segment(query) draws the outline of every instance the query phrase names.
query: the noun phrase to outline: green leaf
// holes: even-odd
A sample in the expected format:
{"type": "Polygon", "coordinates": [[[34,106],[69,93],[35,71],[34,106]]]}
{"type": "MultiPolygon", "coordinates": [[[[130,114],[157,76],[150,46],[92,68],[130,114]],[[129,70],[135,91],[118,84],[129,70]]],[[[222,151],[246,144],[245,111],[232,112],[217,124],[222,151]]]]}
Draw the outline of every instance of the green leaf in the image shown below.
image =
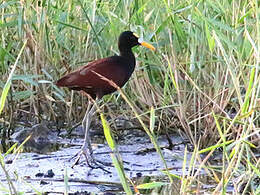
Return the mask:
{"type": "Polygon", "coordinates": [[[156,28],[155,34],[158,34],[165,29],[166,26],[167,28],[168,24],[168,20],[171,19],[171,16],[168,16],[160,25],[157,29],[156,28]]]}
{"type": "Polygon", "coordinates": [[[249,141],[244,140],[245,143],[249,145],[249,146],[253,148],[257,148],[254,144],[249,141]]]}
{"type": "Polygon", "coordinates": [[[151,107],[150,116],[150,130],[153,134],[155,123],[155,111],[153,106],[151,107]]]}
{"type": "Polygon", "coordinates": [[[233,140],[228,140],[230,141],[225,141],[227,142],[223,143],[216,145],[211,146],[207,148],[203,149],[199,151],[199,154],[203,153],[208,152],[219,147],[224,147],[222,146],[227,145],[233,142],[233,140]]]}
{"type": "Polygon", "coordinates": [[[145,22],[147,22],[151,17],[154,11],[154,9],[153,9],[145,16],[144,21],[145,22]]]}
{"type": "Polygon", "coordinates": [[[186,40],[187,36],[185,34],[184,27],[183,29],[183,24],[178,21],[180,21],[179,17],[175,16],[174,18],[170,18],[172,19],[172,23],[173,23],[176,34],[178,38],[178,40],[182,40],[184,42],[186,40]]]}
{"type": "Polygon", "coordinates": [[[249,161],[247,160],[248,163],[254,171],[258,176],[259,178],[260,176],[260,169],[255,166],[249,161]]]}
{"type": "Polygon", "coordinates": [[[86,32],[88,32],[88,30],[86,29],[84,29],[80,27],[67,23],[57,20],[54,21],[67,27],[68,27],[79,30],[86,32]]]}
{"type": "Polygon", "coordinates": [[[211,36],[210,31],[209,31],[207,22],[205,22],[205,31],[209,47],[209,48],[212,53],[215,46],[215,40],[213,36],[211,36]]]}
{"type": "MultiPolygon", "coordinates": [[[[4,155],[5,158],[8,154],[9,154],[17,147],[18,143],[16,143],[12,145],[4,155]]],[[[0,156],[1,156],[1,155],[0,154],[0,156]]]]}
{"type": "Polygon", "coordinates": [[[236,147],[235,149],[234,147],[229,155],[230,160],[234,155],[236,151],[236,147]]]}
{"type": "Polygon", "coordinates": [[[244,100],[243,107],[242,105],[241,113],[242,115],[246,113],[247,111],[248,113],[248,109],[250,101],[250,97],[251,95],[252,89],[254,86],[255,72],[256,68],[254,66],[251,70],[250,78],[248,86],[244,100]]]}
{"type": "Polygon", "coordinates": [[[115,149],[115,144],[113,139],[111,133],[109,125],[104,116],[102,112],[101,115],[100,115],[104,131],[104,134],[108,144],[112,151],[116,150],[115,149]]]}
{"type": "Polygon", "coordinates": [[[221,128],[220,124],[214,112],[212,112],[216,125],[218,132],[223,142],[224,144],[226,140],[221,128]]]}
{"type": "Polygon", "coordinates": [[[36,93],[36,91],[26,90],[24,91],[20,91],[13,93],[14,99],[15,100],[17,100],[26,99],[30,97],[36,93]]]}
{"type": "Polygon", "coordinates": [[[11,81],[15,70],[21,55],[24,49],[27,42],[26,40],[24,43],[24,44],[21,49],[18,55],[18,57],[17,57],[13,67],[12,68],[11,73],[10,73],[6,83],[5,83],[2,94],[1,93],[0,104],[0,114],[1,114],[4,107],[4,106],[7,96],[9,90],[11,85],[11,81]]]}
{"type": "Polygon", "coordinates": [[[12,79],[13,80],[21,80],[25,82],[26,83],[28,83],[34,86],[38,86],[38,83],[35,81],[33,80],[36,78],[42,77],[39,75],[14,75],[12,79]]]}
{"type": "Polygon", "coordinates": [[[15,4],[19,5],[18,4],[20,3],[16,0],[12,1],[10,1],[4,2],[0,4],[0,9],[6,8],[15,4]]]}
{"type": "Polygon", "coordinates": [[[53,80],[53,78],[46,70],[42,68],[41,71],[51,80],[53,80]]]}
{"type": "Polygon", "coordinates": [[[57,96],[58,98],[64,102],[66,102],[66,101],[61,94],[54,91],[53,94],[57,96]]]}
{"type": "Polygon", "coordinates": [[[147,183],[138,185],[137,188],[140,189],[151,189],[163,186],[163,185],[167,185],[167,183],[161,182],[150,182],[152,183],[147,183]]]}
{"type": "Polygon", "coordinates": [[[166,174],[168,177],[180,179],[180,180],[183,178],[177,175],[166,171],[162,171],[162,173],[166,174]]]}
{"type": "Polygon", "coordinates": [[[117,171],[122,185],[124,190],[125,191],[127,195],[131,195],[133,194],[129,185],[127,181],[127,179],[125,175],[123,166],[121,162],[115,154],[111,154],[112,161],[117,171]]]}
{"type": "Polygon", "coordinates": [[[0,114],[1,114],[4,107],[4,106],[7,96],[8,93],[11,85],[11,81],[10,80],[8,81],[7,82],[4,87],[0,100],[0,114]]]}
{"type": "Polygon", "coordinates": [[[53,81],[45,80],[38,80],[38,83],[43,84],[51,84],[52,82],[53,81]]]}

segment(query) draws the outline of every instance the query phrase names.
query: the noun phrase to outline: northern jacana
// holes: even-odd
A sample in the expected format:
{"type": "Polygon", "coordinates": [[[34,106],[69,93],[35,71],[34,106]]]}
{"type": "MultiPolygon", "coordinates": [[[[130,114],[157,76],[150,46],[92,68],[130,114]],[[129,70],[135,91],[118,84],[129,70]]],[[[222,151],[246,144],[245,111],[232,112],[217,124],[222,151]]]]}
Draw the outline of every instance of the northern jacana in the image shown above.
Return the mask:
{"type": "MultiPolygon", "coordinates": [[[[129,79],[133,72],[135,68],[136,62],[132,49],[135,46],[141,45],[155,51],[155,49],[153,46],[143,41],[134,33],[130,31],[124,31],[119,37],[118,43],[118,47],[120,52],[120,56],[114,56],[94,61],[82,67],[75,71],[64,76],[57,81],[56,85],[60,87],[67,87],[72,90],[83,91],[89,95],[92,99],[96,100],[101,99],[104,95],[112,93],[118,90],[107,81],[113,81],[118,87],[123,87],[129,79]]],[[[95,105],[90,106],[91,104],[89,103],[86,113],[82,122],[82,125],[85,131],[85,136],[84,143],[79,154],[79,158],[83,154],[86,158],[88,165],[91,166],[89,162],[92,162],[96,164],[96,160],[94,159],[89,135],[89,129],[92,117],[96,109],[95,105]]]]}

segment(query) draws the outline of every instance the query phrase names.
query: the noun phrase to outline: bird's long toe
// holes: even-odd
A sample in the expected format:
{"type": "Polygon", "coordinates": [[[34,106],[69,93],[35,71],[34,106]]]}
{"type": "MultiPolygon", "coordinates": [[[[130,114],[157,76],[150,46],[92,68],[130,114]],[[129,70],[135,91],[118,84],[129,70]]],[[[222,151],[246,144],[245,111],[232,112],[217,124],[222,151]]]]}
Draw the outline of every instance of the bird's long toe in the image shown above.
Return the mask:
{"type": "Polygon", "coordinates": [[[82,147],[78,153],[76,155],[76,159],[73,165],[72,164],[72,168],[76,165],[78,165],[80,160],[81,156],[84,156],[86,160],[87,165],[91,168],[94,169],[101,169],[105,171],[106,172],[110,173],[111,172],[107,170],[106,171],[105,166],[111,166],[111,163],[105,162],[98,160],[95,159],[93,155],[93,152],[89,152],[91,151],[87,148],[85,147],[82,147]]]}

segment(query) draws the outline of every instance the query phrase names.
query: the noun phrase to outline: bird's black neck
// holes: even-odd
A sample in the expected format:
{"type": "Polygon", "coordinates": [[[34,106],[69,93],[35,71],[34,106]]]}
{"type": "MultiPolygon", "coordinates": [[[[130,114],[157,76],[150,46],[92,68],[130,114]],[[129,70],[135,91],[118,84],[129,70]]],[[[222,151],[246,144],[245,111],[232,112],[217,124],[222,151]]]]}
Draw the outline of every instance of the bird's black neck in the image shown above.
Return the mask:
{"type": "Polygon", "coordinates": [[[127,72],[128,74],[126,78],[126,82],[129,79],[135,68],[136,63],[134,54],[133,53],[131,49],[129,50],[120,50],[120,56],[125,58],[126,59],[128,60],[125,62],[129,62],[125,64],[126,69],[127,67],[127,72]]]}
{"type": "Polygon", "coordinates": [[[128,50],[120,50],[120,56],[124,57],[130,60],[131,64],[134,64],[135,66],[135,57],[131,49],[126,49],[128,50]]]}

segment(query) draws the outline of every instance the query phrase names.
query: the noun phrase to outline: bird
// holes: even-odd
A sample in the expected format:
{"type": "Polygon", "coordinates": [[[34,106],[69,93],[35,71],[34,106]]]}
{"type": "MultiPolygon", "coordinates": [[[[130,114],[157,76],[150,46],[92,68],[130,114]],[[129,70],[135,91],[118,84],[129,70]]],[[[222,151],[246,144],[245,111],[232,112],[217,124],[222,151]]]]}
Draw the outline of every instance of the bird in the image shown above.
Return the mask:
{"type": "Polygon", "coordinates": [[[120,88],[123,87],[130,78],[135,69],[136,63],[135,57],[132,51],[132,48],[140,45],[152,50],[155,51],[155,47],[148,43],[144,41],[135,33],[131,31],[125,31],[120,34],[118,41],[118,48],[120,53],[117,55],[93,61],[66,75],[59,79],[55,84],[59,87],[66,87],[72,90],[81,91],[85,93],[90,98],[95,101],[88,104],[85,115],[82,121],[82,126],[84,130],[85,134],[84,141],[81,149],[78,154],[77,162],[82,155],[84,155],[86,159],[87,163],[90,167],[94,168],[93,164],[97,165],[97,161],[94,157],[90,139],[89,131],[90,127],[91,119],[97,108],[95,104],[105,95],[115,92],[118,89],[108,81],[111,81],[120,88]]]}

